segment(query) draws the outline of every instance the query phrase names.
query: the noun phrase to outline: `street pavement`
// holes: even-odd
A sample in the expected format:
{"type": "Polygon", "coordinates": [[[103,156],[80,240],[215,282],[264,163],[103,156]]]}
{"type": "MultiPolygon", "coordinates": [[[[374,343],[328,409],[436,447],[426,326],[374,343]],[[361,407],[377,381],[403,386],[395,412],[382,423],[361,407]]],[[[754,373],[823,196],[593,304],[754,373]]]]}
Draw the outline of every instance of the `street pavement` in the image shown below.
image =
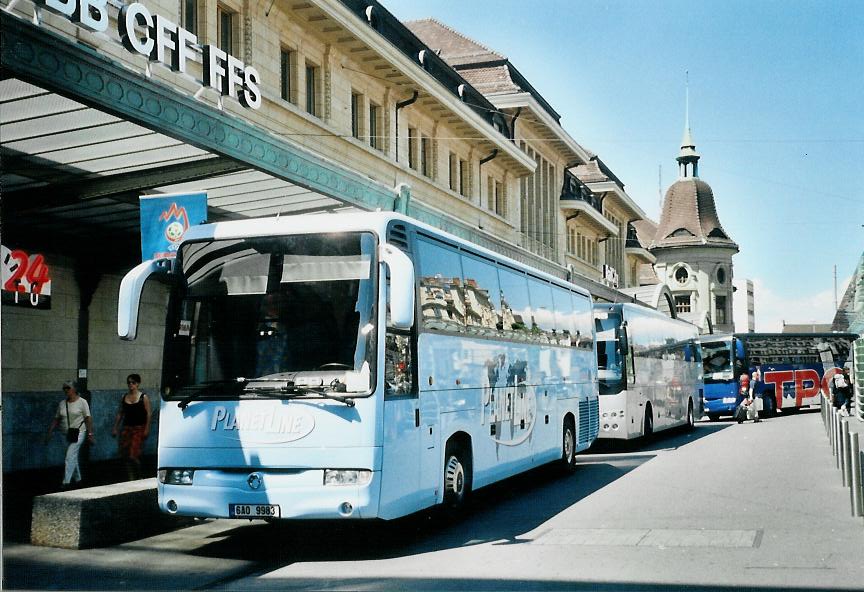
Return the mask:
{"type": "Polygon", "coordinates": [[[460,521],[448,522],[431,512],[388,523],[311,522],[276,525],[223,520],[209,521],[162,535],[106,549],[74,551],[7,543],[4,549],[4,589],[103,590],[194,589],[245,590],[313,589],[318,590],[671,590],[693,592],[740,589],[779,590],[864,590],[864,520],[850,516],[848,488],[842,487],[818,411],[782,416],[759,423],[700,422],[694,431],[660,435],[653,442],[613,448],[598,447],[580,456],[576,474],[566,477],[544,468],[476,492],[470,510],[460,521]]]}

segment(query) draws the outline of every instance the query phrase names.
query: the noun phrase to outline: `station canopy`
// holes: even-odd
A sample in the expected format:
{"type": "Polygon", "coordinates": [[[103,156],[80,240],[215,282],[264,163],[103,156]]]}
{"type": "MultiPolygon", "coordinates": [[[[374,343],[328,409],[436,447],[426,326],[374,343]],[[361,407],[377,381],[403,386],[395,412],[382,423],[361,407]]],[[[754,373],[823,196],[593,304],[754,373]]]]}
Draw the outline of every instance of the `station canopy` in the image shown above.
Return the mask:
{"type": "Polygon", "coordinates": [[[2,191],[2,227],[4,244],[57,244],[66,252],[79,246],[85,250],[111,251],[120,266],[130,264],[129,257],[139,255],[139,196],[204,191],[208,193],[208,221],[355,209],[353,205],[306,189],[227,157],[215,154],[16,78],[0,79],[0,187],[2,191]]]}

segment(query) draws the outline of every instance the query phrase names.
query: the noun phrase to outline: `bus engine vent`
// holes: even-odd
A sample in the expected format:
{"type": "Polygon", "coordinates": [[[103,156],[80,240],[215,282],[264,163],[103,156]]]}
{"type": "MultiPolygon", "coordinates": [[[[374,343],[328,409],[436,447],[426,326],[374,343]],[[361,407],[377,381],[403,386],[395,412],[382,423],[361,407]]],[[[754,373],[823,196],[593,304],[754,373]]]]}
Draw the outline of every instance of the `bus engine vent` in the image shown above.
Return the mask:
{"type": "Polygon", "coordinates": [[[579,444],[586,444],[596,438],[599,431],[599,400],[595,398],[591,400],[584,400],[579,402],[579,444]]]}
{"type": "Polygon", "coordinates": [[[578,432],[579,444],[586,444],[589,440],[589,430],[590,426],[589,413],[589,403],[586,399],[579,402],[579,428],[578,432]]]}
{"type": "Polygon", "coordinates": [[[403,224],[393,224],[389,227],[387,241],[404,252],[409,253],[409,245],[408,236],[406,228],[403,224]]]}

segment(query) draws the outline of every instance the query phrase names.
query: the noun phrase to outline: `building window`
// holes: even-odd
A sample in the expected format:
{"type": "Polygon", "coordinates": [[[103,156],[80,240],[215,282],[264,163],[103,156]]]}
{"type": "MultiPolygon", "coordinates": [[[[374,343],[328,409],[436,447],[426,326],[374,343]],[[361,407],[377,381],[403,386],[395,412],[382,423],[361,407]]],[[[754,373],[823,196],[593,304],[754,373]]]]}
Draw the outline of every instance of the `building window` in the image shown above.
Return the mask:
{"type": "Polygon", "coordinates": [[[506,199],[505,199],[503,183],[494,179],[490,176],[488,180],[489,186],[488,205],[489,209],[499,216],[506,217],[506,199]]]}
{"type": "Polygon", "coordinates": [[[717,281],[721,285],[725,283],[726,279],[726,274],[725,270],[721,267],[720,269],[719,267],[716,273],[717,281]]]}
{"type": "Polygon", "coordinates": [[[319,67],[307,61],[305,69],[306,73],[306,110],[309,114],[318,117],[320,112],[318,103],[319,99],[320,67],[319,67]]]}
{"type": "Polygon", "coordinates": [[[675,303],[676,313],[680,314],[683,313],[691,313],[691,297],[688,293],[687,295],[677,295],[674,297],[675,303]]]}
{"type": "Polygon", "coordinates": [[[182,6],[181,23],[183,28],[193,34],[198,35],[198,0],[182,0],[182,6]]]}
{"type": "Polygon", "coordinates": [[[294,103],[295,102],[294,93],[294,79],[293,81],[295,55],[294,51],[282,48],[281,52],[280,61],[280,93],[283,100],[294,103]]]}
{"type": "Polygon", "coordinates": [[[470,174],[467,161],[460,159],[459,162],[459,194],[467,198],[470,194],[470,174]]]}
{"type": "Polygon", "coordinates": [[[433,172],[431,150],[431,142],[430,138],[423,136],[425,137],[421,137],[420,146],[420,163],[421,173],[428,178],[432,178],[433,172]]]}
{"type": "Polygon", "coordinates": [[[235,54],[234,42],[236,14],[220,4],[217,8],[217,43],[220,49],[228,54],[235,54]]]}
{"type": "Polygon", "coordinates": [[[407,136],[408,143],[407,147],[409,168],[417,171],[418,165],[417,143],[418,138],[417,129],[408,127],[407,136]]]}
{"type": "Polygon", "coordinates": [[[715,295],[715,324],[719,325],[723,325],[727,323],[726,295],[715,295]]]}
{"type": "Polygon", "coordinates": [[[361,118],[363,103],[361,93],[352,92],[351,97],[351,133],[353,138],[360,139],[361,135],[361,118]]]}
{"type": "Polygon", "coordinates": [[[685,267],[679,267],[674,273],[674,277],[679,284],[684,284],[688,281],[689,275],[685,267]]]}
{"type": "Polygon", "coordinates": [[[449,187],[451,191],[457,191],[458,185],[458,158],[452,151],[449,155],[449,187]]]}
{"type": "Polygon", "coordinates": [[[383,138],[380,137],[381,121],[381,110],[380,106],[370,102],[369,109],[369,143],[372,148],[379,150],[383,149],[383,138]]]}
{"type": "Polygon", "coordinates": [[[532,175],[520,178],[520,195],[519,199],[521,208],[520,223],[522,245],[530,251],[551,259],[557,259],[558,235],[558,202],[560,195],[561,180],[554,165],[531,147],[523,142],[520,146],[528,156],[536,162],[536,168],[532,175]]]}

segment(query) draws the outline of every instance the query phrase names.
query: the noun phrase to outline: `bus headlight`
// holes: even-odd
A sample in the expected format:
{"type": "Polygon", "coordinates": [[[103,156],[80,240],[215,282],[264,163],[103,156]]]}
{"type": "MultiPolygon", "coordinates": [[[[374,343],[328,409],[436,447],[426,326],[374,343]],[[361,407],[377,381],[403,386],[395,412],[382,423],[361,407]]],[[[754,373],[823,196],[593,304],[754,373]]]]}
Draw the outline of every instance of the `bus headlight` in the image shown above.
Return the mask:
{"type": "Polygon", "coordinates": [[[372,473],[370,470],[336,469],[325,469],[324,474],[323,485],[328,486],[343,486],[348,485],[365,486],[371,481],[372,473]]]}
{"type": "Polygon", "coordinates": [[[158,481],[164,484],[181,485],[190,485],[193,483],[194,471],[193,469],[160,469],[158,472],[158,481]]]}

